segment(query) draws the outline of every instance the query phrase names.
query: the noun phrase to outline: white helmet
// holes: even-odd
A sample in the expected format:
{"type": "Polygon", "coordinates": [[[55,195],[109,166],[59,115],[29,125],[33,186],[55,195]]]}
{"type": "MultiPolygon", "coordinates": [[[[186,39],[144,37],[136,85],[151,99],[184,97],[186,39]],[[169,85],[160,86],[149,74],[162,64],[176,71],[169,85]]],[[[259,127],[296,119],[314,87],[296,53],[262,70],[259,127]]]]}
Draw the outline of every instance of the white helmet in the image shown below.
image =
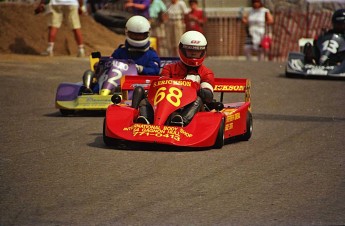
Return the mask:
{"type": "Polygon", "coordinates": [[[137,16],[133,16],[127,21],[126,26],[125,33],[127,37],[126,38],[129,44],[135,47],[144,47],[149,41],[150,33],[150,29],[151,27],[149,22],[146,18],[142,16],[136,15],[137,16]]]}
{"type": "Polygon", "coordinates": [[[181,36],[181,37],[179,45],[179,56],[182,62],[187,65],[195,67],[200,66],[203,62],[206,56],[207,45],[207,41],[204,35],[201,33],[197,31],[189,31],[185,33],[181,36]],[[194,53],[193,54],[187,53],[187,51],[189,52],[191,49],[194,53]]]}

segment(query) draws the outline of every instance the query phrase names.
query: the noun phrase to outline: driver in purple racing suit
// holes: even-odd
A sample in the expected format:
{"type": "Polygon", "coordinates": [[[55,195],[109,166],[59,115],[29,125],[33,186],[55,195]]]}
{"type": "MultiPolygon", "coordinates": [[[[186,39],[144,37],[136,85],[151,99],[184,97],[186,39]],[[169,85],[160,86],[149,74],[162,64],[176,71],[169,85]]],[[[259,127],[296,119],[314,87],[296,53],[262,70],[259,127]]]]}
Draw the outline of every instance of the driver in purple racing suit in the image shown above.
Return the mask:
{"type": "MultiPolygon", "coordinates": [[[[150,47],[150,40],[149,42],[151,26],[149,22],[146,18],[142,16],[137,15],[133,16],[127,21],[125,30],[126,38],[125,44],[121,44],[113,53],[111,57],[115,59],[130,59],[135,62],[137,71],[139,75],[159,75],[160,69],[160,59],[155,50],[150,47]]],[[[88,71],[84,74],[83,79],[83,83],[86,88],[86,91],[93,92],[98,92],[99,87],[95,85],[98,78],[104,71],[96,66],[95,74],[88,71]]]]}
{"type": "Polygon", "coordinates": [[[320,36],[315,40],[313,46],[309,43],[306,44],[304,48],[305,59],[305,63],[308,64],[331,65],[338,65],[342,63],[345,59],[345,9],[339,9],[334,12],[332,18],[333,28],[320,36]]]}

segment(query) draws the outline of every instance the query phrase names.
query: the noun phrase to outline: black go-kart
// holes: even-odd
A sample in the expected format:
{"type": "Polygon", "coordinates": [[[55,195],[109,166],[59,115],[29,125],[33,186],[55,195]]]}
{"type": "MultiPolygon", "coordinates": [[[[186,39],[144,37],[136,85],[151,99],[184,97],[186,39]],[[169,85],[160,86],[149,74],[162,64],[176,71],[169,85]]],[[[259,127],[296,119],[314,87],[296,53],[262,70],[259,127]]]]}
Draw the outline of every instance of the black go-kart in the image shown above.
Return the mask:
{"type": "Polygon", "coordinates": [[[336,34],[328,33],[313,43],[308,42],[300,52],[290,52],[288,56],[288,61],[286,67],[285,75],[288,77],[314,77],[345,78],[345,62],[344,57],[341,57],[341,52],[345,53],[345,41],[343,36],[336,34]],[[317,45],[319,50],[319,54],[314,54],[313,59],[312,60],[310,56],[313,44],[317,45]],[[315,55],[320,55],[315,58],[315,55]]]}

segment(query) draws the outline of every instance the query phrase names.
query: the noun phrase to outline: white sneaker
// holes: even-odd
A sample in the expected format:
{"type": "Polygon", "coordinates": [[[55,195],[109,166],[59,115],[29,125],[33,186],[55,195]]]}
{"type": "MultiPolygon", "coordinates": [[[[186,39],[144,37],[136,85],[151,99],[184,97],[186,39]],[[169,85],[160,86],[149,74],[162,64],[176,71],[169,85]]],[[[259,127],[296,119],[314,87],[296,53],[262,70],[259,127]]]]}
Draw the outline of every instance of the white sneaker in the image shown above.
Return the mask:
{"type": "Polygon", "coordinates": [[[79,48],[78,52],[77,57],[85,57],[85,49],[83,48],[79,48]]]}
{"type": "Polygon", "coordinates": [[[42,56],[53,56],[54,54],[53,55],[53,50],[50,50],[48,49],[41,53],[42,56]]]}

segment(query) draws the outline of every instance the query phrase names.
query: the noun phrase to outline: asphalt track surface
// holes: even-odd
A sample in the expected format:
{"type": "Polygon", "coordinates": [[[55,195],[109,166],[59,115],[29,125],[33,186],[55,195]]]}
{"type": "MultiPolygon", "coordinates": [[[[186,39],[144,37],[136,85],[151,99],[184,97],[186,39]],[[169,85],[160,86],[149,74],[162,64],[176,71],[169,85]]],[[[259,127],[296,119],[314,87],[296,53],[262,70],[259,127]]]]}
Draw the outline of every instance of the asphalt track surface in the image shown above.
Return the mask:
{"type": "Polygon", "coordinates": [[[27,56],[2,56],[0,63],[1,94],[0,133],[1,139],[0,180],[0,225],[345,225],[345,107],[345,81],[313,79],[293,79],[284,77],[284,63],[235,61],[226,59],[207,58],[206,65],[213,69],[217,77],[239,77],[250,78],[252,82],[252,105],[254,125],[253,137],[247,142],[229,142],[220,150],[183,151],[178,149],[170,150],[148,147],[131,150],[118,150],[105,147],[102,140],[102,130],[103,114],[81,114],[71,117],[62,117],[54,105],[55,91],[60,82],[80,82],[82,74],[88,67],[88,60],[69,57],[56,57],[52,59],[27,56]]]}

